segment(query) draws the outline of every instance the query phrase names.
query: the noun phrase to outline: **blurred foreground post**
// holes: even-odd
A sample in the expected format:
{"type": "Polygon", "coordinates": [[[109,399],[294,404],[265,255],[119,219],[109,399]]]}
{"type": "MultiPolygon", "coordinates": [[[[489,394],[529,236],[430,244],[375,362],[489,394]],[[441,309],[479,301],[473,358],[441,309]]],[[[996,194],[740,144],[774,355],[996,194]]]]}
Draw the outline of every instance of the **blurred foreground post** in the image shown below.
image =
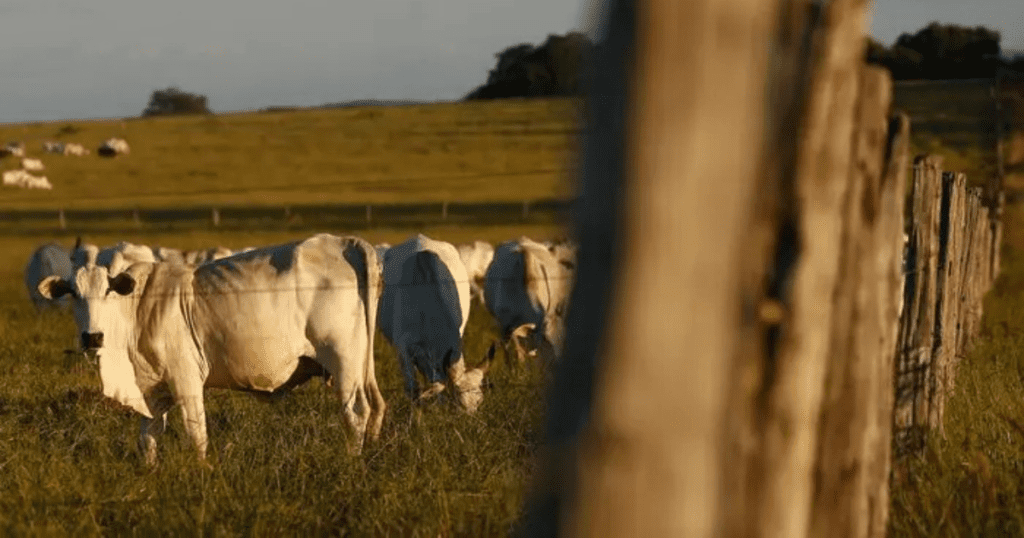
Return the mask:
{"type": "Polygon", "coordinates": [[[759,0],[613,2],[588,101],[581,201],[577,224],[581,247],[564,354],[552,384],[546,434],[527,515],[526,533],[533,536],[883,536],[887,515],[893,360],[896,342],[908,126],[905,117],[887,122],[891,85],[887,73],[863,65],[866,2],[837,0],[829,3],[759,0]]]}

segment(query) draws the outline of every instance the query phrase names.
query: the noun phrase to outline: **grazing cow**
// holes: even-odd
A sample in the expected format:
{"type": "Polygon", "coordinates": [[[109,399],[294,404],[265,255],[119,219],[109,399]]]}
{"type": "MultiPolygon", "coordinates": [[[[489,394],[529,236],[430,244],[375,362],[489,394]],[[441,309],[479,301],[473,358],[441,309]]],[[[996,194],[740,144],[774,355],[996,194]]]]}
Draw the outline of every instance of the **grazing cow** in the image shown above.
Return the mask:
{"type": "Polygon", "coordinates": [[[47,153],[64,154],[66,148],[65,144],[60,142],[56,142],[44,141],[42,145],[43,151],[47,153]]]}
{"type": "Polygon", "coordinates": [[[103,142],[103,144],[98,148],[97,155],[108,157],[113,157],[119,154],[130,154],[130,148],[125,140],[117,138],[112,138],[103,142]]]}
{"type": "Polygon", "coordinates": [[[72,143],[65,144],[62,152],[64,156],[86,156],[90,154],[90,151],[81,144],[72,143]]]}
{"type": "Polygon", "coordinates": [[[55,276],[69,280],[72,274],[72,266],[69,251],[64,247],[53,243],[49,243],[40,246],[34,251],[25,268],[24,279],[29,295],[37,310],[41,311],[49,307],[66,306],[68,302],[67,297],[56,301],[50,300],[42,296],[38,289],[38,283],[48,276],[55,276]]]}
{"type": "Polygon", "coordinates": [[[490,243],[478,240],[471,244],[465,244],[457,246],[460,257],[463,262],[470,280],[470,287],[471,295],[479,300],[481,304],[485,306],[483,287],[483,281],[494,254],[494,248],[490,243]]]}
{"type": "Polygon", "coordinates": [[[21,159],[22,168],[27,171],[40,171],[45,168],[41,160],[33,158],[26,158],[21,159]]]}
{"type": "Polygon", "coordinates": [[[384,291],[380,301],[379,322],[382,333],[396,349],[404,378],[406,392],[413,401],[421,400],[445,390],[446,377],[454,388],[459,402],[467,412],[474,413],[482,400],[481,385],[493,355],[493,345],[482,366],[467,371],[463,354],[462,337],[468,320],[470,300],[466,271],[454,246],[442,241],[437,241],[420,234],[387,250],[384,262],[384,291]],[[416,370],[422,374],[430,385],[423,393],[419,393],[416,370]]]}
{"type": "Polygon", "coordinates": [[[201,459],[206,458],[207,434],[203,395],[204,386],[273,394],[283,393],[315,376],[330,375],[344,408],[350,452],[359,453],[365,437],[377,439],[386,407],[375,380],[373,345],[380,280],[374,247],[359,238],[320,234],[300,242],[263,248],[198,267],[173,263],[134,263],[122,271],[109,271],[87,253],[85,264],[75,265],[72,279],[50,276],[38,283],[39,293],[50,300],[71,293],[74,313],[84,349],[97,355],[104,395],[130,407],[143,415],[139,441],[148,463],[156,462],[156,436],[164,429],[165,414],[178,403],[182,406],[184,423],[201,459]]]}
{"type": "Polygon", "coordinates": [[[8,154],[20,158],[25,157],[25,148],[23,143],[19,142],[8,142],[4,147],[8,154]]]}
{"type": "Polygon", "coordinates": [[[508,345],[513,345],[519,363],[528,355],[535,355],[539,350],[547,362],[560,353],[564,331],[564,316],[572,283],[573,271],[558,261],[548,248],[527,238],[523,237],[502,244],[497,248],[485,278],[485,305],[497,322],[508,354],[508,345]]]}
{"type": "Polygon", "coordinates": [[[2,174],[2,179],[3,185],[31,189],[35,189],[52,190],[52,185],[45,176],[34,176],[23,169],[4,171],[2,174]]]}

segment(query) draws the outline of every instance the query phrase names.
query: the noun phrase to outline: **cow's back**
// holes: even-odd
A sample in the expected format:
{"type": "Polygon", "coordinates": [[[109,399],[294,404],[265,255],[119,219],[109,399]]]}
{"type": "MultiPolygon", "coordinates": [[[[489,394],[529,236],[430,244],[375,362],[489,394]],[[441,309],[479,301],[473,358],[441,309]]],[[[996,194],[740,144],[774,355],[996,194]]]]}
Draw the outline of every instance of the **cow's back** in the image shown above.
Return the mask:
{"type": "Polygon", "coordinates": [[[351,239],[321,234],[302,242],[258,249],[226,257],[195,268],[195,325],[199,328],[204,350],[209,357],[219,357],[207,385],[260,390],[272,390],[283,384],[295,370],[301,356],[312,357],[316,354],[314,343],[328,342],[362,341],[366,339],[365,256],[353,256],[351,239]],[[358,269],[348,259],[363,259],[358,269]]]}
{"type": "MultiPolygon", "coordinates": [[[[470,298],[466,270],[456,248],[449,243],[434,240],[422,235],[418,235],[388,250],[384,261],[385,286],[380,307],[379,323],[383,334],[395,345],[412,345],[426,351],[434,359],[417,365],[433,381],[438,381],[444,374],[440,360],[447,356],[454,361],[462,356],[462,337],[468,318],[470,298]]],[[[410,358],[419,360],[427,358],[418,355],[410,358]]]]}

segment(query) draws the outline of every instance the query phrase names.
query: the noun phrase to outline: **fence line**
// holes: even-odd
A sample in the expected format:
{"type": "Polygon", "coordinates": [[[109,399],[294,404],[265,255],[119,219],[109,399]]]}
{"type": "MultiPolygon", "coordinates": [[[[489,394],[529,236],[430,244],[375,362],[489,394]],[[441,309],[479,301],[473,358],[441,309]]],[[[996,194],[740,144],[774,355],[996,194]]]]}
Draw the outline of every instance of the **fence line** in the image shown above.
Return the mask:
{"type": "Polygon", "coordinates": [[[63,232],[88,229],[95,232],[94,228],[105,223],[122,230],[129,221],[135,228],[150,227],[244,229],[274,225],[292,227],[334,225],[358,229],[371,226],[382,227],[394,226],[460,224],[508,224],[569,222],[576,199],[554,198],[538,198],[519,201],[492,201],[472,202],[446,201],[426,203],[364,204],[337,203],[270,205],[218,205],[163,208],[47,209],[0,210],[0,233],[63,232]]]}

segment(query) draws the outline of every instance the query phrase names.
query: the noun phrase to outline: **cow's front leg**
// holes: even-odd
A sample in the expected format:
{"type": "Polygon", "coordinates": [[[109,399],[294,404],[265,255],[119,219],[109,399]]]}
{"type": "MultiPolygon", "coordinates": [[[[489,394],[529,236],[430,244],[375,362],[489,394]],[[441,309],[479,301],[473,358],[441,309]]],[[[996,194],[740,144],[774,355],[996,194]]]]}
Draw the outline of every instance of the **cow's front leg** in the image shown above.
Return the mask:
{"type": "Polygon", "coordinates": [[[152,467],[156,465],[157,451],[157,437],[166,431],[166,412],[155,416],[151,419],[146,417],[142,417],[140,423],[140,427],[139,448],[144,457],[147,466],[152,467]]]}
{"type": "Polygon", "coordinates": [[[167,414],[175,402],[166,391],[156,390],[152,395],[147,397],[147,405],[153,414],[153,418],[142,417],[140,422],[139,447],[147,465],[151,467],[156,464],[157,437],[166,431],[167,414]]]}
{"type": "Polygon", "coordinates": [[[175,399],[182,407],[184,425],[188,434],[197,450],[199,459],[205,462],[207,445],[207,429],[203,396],[203,389],[202,382],[197,379],[183,382],[176,385],[175,399]]]}

